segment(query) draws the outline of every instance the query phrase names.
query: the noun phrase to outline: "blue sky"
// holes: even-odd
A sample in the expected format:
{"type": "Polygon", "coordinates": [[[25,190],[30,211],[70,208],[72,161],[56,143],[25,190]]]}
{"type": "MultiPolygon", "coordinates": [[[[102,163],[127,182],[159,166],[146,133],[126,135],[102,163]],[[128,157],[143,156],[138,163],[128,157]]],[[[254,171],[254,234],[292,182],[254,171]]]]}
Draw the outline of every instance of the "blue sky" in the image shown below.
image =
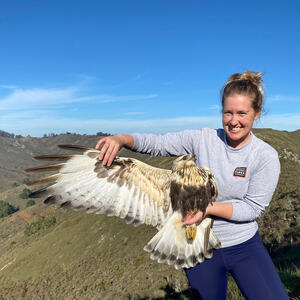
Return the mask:
{"type": "Polygon", "coordinates": [[[155,133],[205,127],[221,127],[220,89],[230,74],[247,70],[266,72],[264,77],[266,88],[266,113],[254,126],[293,131],[300,128],[300,57],[300,2],[296,0],[283,1],[271,0],[236,1],[154,0],[48,0],[30,1],[0,0],[0,130],[23,135],[41,136],[45,133],[71,132],[93,134],[99,131],[113,133],[151,132],[155,133]]]}

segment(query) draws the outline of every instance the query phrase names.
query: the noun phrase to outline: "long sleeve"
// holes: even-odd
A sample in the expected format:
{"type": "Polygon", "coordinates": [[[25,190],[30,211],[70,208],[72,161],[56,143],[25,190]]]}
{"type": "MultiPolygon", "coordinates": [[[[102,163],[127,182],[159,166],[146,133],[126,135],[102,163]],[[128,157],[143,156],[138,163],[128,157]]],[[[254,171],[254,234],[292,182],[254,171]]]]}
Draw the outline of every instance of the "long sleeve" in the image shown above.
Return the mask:
{"type": "Polygon", "coordinates": [[[194,153],[193,144],[193,135],[199,134],[199,131],[185,130],[185,131],[163,134],[165,135],[143,134],[139,134],[137,133],[132,135],[134,139],[134,145],[132,149],[133,150],[138,152],[150,154],[154,156],[178,156],[191,153],[194,153]]]}
{"type": "Polygon", "coordinates": [[[231,220],[238,221],[250,221],[254,220],[259,217],[264,211],[269,204],[272,198],[274,192],[277,185],[280,172],[280,163],[277,155],[273,155],[270,159],[270,156],[267,161],[260,166],[260,169],[251,175],[246,195],[244,197],[243,201],[236,200],[232,200],[233,208],[233,214],[231,220]]]}

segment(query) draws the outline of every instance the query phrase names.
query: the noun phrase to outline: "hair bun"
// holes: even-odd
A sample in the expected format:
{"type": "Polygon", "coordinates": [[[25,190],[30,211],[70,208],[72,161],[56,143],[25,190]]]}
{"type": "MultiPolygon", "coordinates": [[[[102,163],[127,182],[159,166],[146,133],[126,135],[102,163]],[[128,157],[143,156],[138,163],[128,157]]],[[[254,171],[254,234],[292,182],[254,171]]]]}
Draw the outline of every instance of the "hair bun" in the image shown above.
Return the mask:
{"type": "Polygon", "coordinates": [[[226,85],[234,81],[247,80],[258,86],[259,86],[262,84],[263,84],[262,76],[265,74],[263,73],[252,71],[246,71],[242,73],[236,73],[231,75],[226,84],[226,85]]]}
{"type": "Polygon", "coordinates": [[[235,73],[230,76],[228,80],[225,84],[222,90],[222,106],[224,106],[224,101],[227,96],[234,94],[243,94],[247,95],[253,99],[252,106],[256,111],[261,111],[262,109],[264,93],[262,88],[263,84],[262,76],[265,74],[263,73],[252,71],[246,71],[242,73],[235,73]]]}

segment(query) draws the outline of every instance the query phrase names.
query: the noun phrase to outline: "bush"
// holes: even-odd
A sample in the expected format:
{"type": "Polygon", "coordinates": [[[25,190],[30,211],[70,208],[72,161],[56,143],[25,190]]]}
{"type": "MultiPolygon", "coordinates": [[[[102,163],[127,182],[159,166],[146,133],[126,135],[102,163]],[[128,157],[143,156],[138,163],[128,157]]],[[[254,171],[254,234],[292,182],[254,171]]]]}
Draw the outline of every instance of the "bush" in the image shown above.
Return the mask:
{"type": "Polygon", "coordinates": [[[31,195],[31,190],[27,188],[24,188],[21,194],[19,194],[19,197],[23,199],[25,199],[29,198],[30,193],[31,195]]]}
{"type": "Polygon", "coordinates": [[[23,184],[27,184],[29,182],[29,178],[24,178],[22,181],[23,184]]]}
{"type": "Polygon", "coordinates": [[[2,218],[14,213],[15,212],[19,210],[19,209],[15,207],[4,201],[1,201],[0,199],[0,218],[2,218]]]}
{"type": "Polygon", "coordinates": [[[56,218],[51,216],[47,216],[49,217],[40,217],[38,221],[32,223],[26,228],[24,232],[25,236],[29,236],[34,234],[42,230],[44,230],[52,226],[56,223],[56,218]]]}
{"type": "Polygon", "coordinates": [[[31,199],[27,201],[26,207],[28,207],[32,206],[36,204],[34,200],[31,199]]]}
{"type": "Polygon", "coordinates": [[[111,134],[106,133],[102,132],[98,132],[97,131],[96,136],[101,136],[105,137],[106,136],[110,136],[111,134]]]}

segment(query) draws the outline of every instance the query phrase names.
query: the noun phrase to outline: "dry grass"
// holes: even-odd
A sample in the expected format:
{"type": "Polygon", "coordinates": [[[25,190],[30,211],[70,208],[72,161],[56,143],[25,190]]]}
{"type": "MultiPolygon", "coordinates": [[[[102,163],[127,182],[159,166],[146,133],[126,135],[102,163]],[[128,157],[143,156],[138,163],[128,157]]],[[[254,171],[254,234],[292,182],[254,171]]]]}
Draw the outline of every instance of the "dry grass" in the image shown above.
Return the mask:
{"type": "MultiPolygon", "coordinates": [[[[135,228],[116,218],[66,211],[39,203],[18,213],[0,220],[0,299],[192,299],[184,273],[166,265],[161,265],[150,260],[148,254],[143,251],[143,247],[156,231],[152,228],[145,226],[135,228]],[[26,237],[23,232],[27,226],[41,217],[53,217],[57,220],[53,226],[26,237]]],[[[294,247],[281,252],[275,251],[280,245],[298,242],[299,235],[297,213],[299,206],[299,168],[295,168],[295,162],[283,157],[281,178],[271,206],[261,220],[263,238],[274,251],[274,259],[283,282],[289,293],[291,299],[299,299],[299,280],[300,276],[299,265],[299,247],[294,247]]],[[[35,155],[58,152],[55,144],[72,143],[94,146],[99,137],[72,135],[62,135],[45,139],[25,138],[16,140],[0,140],[4,149],[8,149],[0,158],[0,164],[6,156],[8,162],[18,163],[18,171],[32,165],[31,156],[35,155]]],[[[281,154],[285,149],[300,156],[300,134],[268,130],[257,130],[256,134],[274,146],[281,154]]],[[[173,158],[153,158],[124,150],[119,155],[136,157],[156,166],[169,168],[173,158]]],[[[6,191],[0,195],[8,201],[13,200],[15,206],[20,201],[26,201],[17,197],[24,187],[20,185],[11,189],[6,185],[6,191]]],[[[229,278],[228,299],[233,300],[243,299],[233,280],[229,278]]],[[[5,173],[11,183],[22,179],[23,175],[14,177],[9,173],[5,173]]]]}

